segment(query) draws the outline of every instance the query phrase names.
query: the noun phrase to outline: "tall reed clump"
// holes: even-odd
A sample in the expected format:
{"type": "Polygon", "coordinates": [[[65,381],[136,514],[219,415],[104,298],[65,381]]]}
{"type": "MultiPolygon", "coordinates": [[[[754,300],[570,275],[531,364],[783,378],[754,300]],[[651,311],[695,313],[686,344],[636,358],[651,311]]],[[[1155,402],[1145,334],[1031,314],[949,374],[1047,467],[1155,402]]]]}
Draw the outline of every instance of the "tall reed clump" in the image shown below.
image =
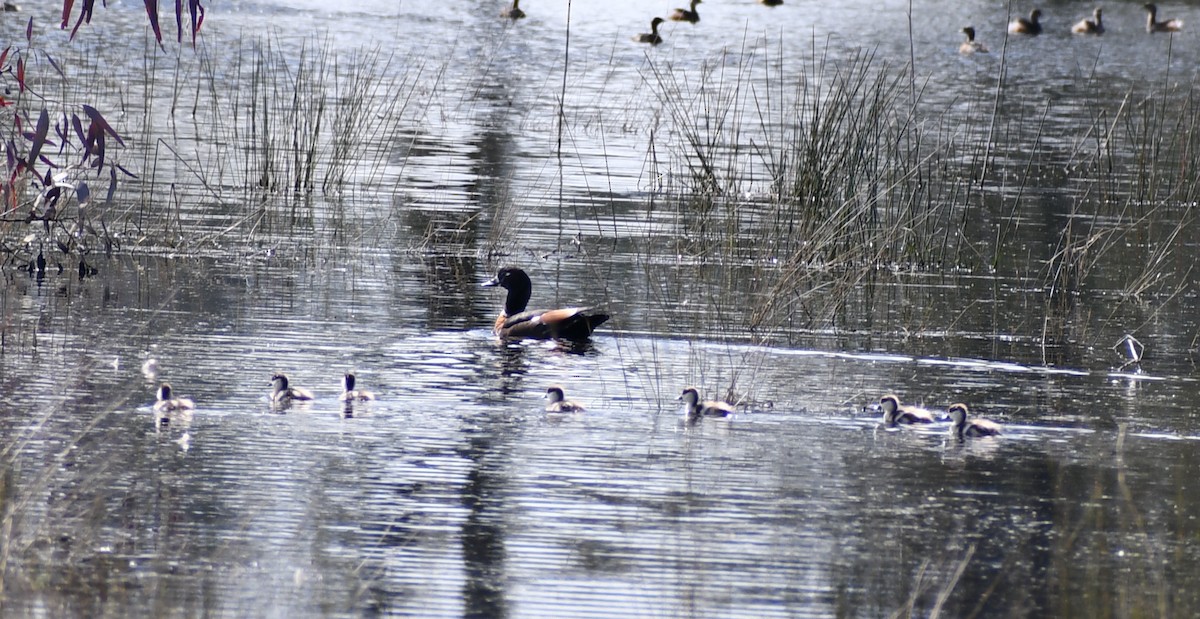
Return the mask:
{"type": "Polygon", "coordinates": [[[731,68],[727,57],[702,66],[697,79],[689,81],[655,67],[653,85],[681,140],[673,155],[688,172],[675,190],[679,222],[690,242],[684,250],[700,260],[750,266],[741,279],[755,281],[761,293],[750,300],[749,328],[767,328],[784,323],[815,323],[828,319],[856,285],[878,268],[933,269],[950,259],[958,236],[957,221],[949,215],[969,192],[970,173],[951,163],[962,148],[954,131],[939,127],[940,117],[921,117],[919,94],[910,89],[909,70],[880,62],[870,52],[858,52],[836,62],[819,56],[795,78],[783,59],[762,68],[764,75],[752,80],[754,55],[731,68]]]}

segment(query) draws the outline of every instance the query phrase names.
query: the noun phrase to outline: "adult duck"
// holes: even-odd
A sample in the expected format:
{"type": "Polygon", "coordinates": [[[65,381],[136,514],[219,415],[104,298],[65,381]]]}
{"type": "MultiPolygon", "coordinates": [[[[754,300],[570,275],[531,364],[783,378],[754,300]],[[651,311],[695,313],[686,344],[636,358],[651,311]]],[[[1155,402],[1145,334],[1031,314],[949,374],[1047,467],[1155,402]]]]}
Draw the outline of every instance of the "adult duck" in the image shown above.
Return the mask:
{"type": "Polygon", "coordinates": [[[1155,4],[1151,3],[1146,3],[1143,8],[1148,12],[1146,29],[1148,33],[1163,32],[1175,32],[1181,30],[1183,25],[1182,20],[1176,19],[1171,19],[1160,21],[1157,20],[1157,8],[1155,4]]]}
{"type": "Polygon", "coordinates": [[[691,0],[690,9],[678,8],[675,11],[669,18],[674,21],[681,21],[694,24],[700,22],[700,17],[695,7],[703,1],[701,0],[691,0]]]}
{"type": "Polygon", "coordinates": [[[493,279],[483,284],[484,288],[499,286],[508,290],[504,308],[494,323],[494,334],[503,339],[562,339],[578,341],[588,339],[595,328],[609,319],[609,315],[587,307],[575,307],[546,310],[527,310],[532,288],[531,280],[521,268],[505,267],[500,269],[493,279]]]}
{"type": "Polygon", "coordinates": [[[950,433],[958,438],[995,436],[1001,434],[1001,425],[985,419],[968,419],[969,413],[967,405],[962,403],[957,403],[950,406],[948,411],[952,421],[950,433]]]}
{"type": "Polygon", "coordinates": [[[1040,10],[1036,8],[1031,11],[1029,18],[1019,17],[1015,19],[1009,24],[1008,31],[1011,34],[1038,35],[1042,33],[1042,27],[1039,22],[1039,20],[1042,14],[1040,10]]]}

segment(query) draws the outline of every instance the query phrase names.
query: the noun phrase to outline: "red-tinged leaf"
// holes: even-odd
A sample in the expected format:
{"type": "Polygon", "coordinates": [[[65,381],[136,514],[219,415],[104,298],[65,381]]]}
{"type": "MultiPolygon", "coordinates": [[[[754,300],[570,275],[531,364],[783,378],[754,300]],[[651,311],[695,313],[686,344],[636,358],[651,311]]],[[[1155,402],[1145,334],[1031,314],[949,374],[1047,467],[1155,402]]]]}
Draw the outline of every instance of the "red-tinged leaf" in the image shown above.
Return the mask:
{"type": "Polygon", "coordinates": [[[157,0],[144,0],[146,11],[153,31],[155,35],[156,40],[161,47],[162,39],[159,21],[157,0]]]}
{"type": "Polygon", "coordinates": [[[7,46],[0,54],[0,69],[2,69],[6,62],[8,56],[11,50],[11,46],[7,46]]]}
{"type": "Polygon", "coordinates": [[[18,59],[17,66],[17,79],[19,86],[19,91],[23,93],[25,90],[25,66],[24,57],[18,59]]]}
{"type": "Polygon", "coordinates": [[[71,37],[72,40],[81,25],[85,22],[90,24],[94,8],[94,0],[84,0],[84,1],[81,7],[81,12],[76,24],[72,30],[71,37]]]}
{"type": "Polygon", "coordinates": [[[116,139],[119,144],[123,147],[125,146],[123,140],[119,135],[96,109],[88,105],[83,105],[82,108],[91,120],[93,125],[98,125],[100,129],[107,133],[116,139]]]}
{"type": "Polygon", "coordinates": [[[85,136],[82,127],[81,122],[77,114],[72,114],[72,126],[76,133],[79,143],[83,144],[85,140],[85,136]]]}
{"type": "Polygon", "coordinates": [[[9,101],[4,97],[0,94],[0,107],[6,107],[14,104],[14,102],[10,101],[9,101]]]}
{"type": "Polygon", "coordinates": [[[203,6],[199,0],[189,0],[192,22],[192,43],[195,45],[196,36],[200,30],[204,20],[205,15],[205,11],[203,6]]]}
{"type": "Polygon", "coordinates": [[[63,9],[60,29],[66,29],[69,23],[70,16],[73,8],[74,0],[63,0],[63,9]]]}
{"type": "Polygon", "coordinates": [[[43,108],[39,116],[35,133],[33,137],[27,161],[32,169],[34,161],[38,160],[42,148],[46,140],[49,128],[49,118],[47,110],[43,108]]]}
{"type": "MultiPolygon", "coordinates": [[[[114,164],[114,166],[127,176],[136,180],[138,177],[137,175],[131,172],[122,166],[118,164],[114,164]]],[[[114,180],[115,182],[115,175],[114,180]]]]}

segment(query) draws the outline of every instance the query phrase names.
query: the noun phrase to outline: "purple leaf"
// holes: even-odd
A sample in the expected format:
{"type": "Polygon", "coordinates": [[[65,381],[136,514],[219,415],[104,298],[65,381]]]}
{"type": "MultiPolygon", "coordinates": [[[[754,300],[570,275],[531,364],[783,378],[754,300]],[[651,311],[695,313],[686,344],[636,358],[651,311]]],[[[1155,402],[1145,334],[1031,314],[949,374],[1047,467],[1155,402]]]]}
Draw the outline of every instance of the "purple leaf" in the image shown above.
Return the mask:
{"type": "Polygon", "coordinates": [[[126,175],[131,178],[136,179],[139,177],[122,166],[118,164],[114,164],[116,168],[122,171],[126,175]]]}
{"type": "Polygon", "coordinates": [[[81,124],[80,120],[77,114],[72,114],[72,125],[77,135],[78,140],[80,144],[84,143],[85,139],[84,133],[81,124]]]}
{"type": "Polygon", "coordinates": [[[50,54],[43,51],[43,54],[52,66],[61,77],[66,78],[65,74],[62,69],[59,65],[50,54]]]}
{"type": "Polygon", "coordinates": [[[39,158],[40,152],[45,142],[49,127],[49,119],[47,110],[43,108],[40,114],[27,161],[29,162],[31,170],[33,167],[33,162],[39,158]]]}
{"type": "Polygon", "coordinates": [[[157,0],[144,0],[146,10],[152,29],[153,30],[157,41],[161,48],[162,40],[158,12],[157,0]]]}
{"type": "MultiPolygon", "coordinates": [[[[105,204],[111,206],[117,185],[116,169],[110,166],[110,183],[107,192],[105,204]]],[[[114,166],[117,167],[121,166],[114,166]]]]}
{"type": "Polygon", "coordinates": [[[82,108],[92,121],[93,126],[98,125],[100,129],[114,137],[123,148],[125,146],[121,138],[98,111],[94,108],[83,104],[82,108]]]}

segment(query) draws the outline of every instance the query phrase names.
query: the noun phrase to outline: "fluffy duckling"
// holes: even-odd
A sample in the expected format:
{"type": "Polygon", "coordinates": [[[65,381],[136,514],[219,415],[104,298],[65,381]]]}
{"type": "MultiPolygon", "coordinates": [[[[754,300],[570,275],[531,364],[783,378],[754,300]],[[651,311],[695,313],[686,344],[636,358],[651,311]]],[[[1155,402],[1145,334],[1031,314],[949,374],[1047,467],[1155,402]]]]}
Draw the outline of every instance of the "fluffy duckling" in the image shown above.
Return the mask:
{"type": "Polygon", "coordinates": [[[883,423],[891,428],[897,424],[916,424],[933,423],[935,419],[932,413],[922,408],[910,406],[902,406],[897,396],[889,393],[880,399],[880,405],[884,412],[883,423]]]}
{"type": "Polygon", "coordinates": [[[193,410],[195,406],[192,400],[185,398],[172,398],[172,386],[168,383],[163,381],[157,391],[157,400],[154,406],[154,410],[159,413],[166,413],[176,411],[189,410],[193,410]]]}
{"type": "Polygon", "coordinates": [[[1021,17],[1016,18],[1009,24],[1008,31],[1011,34],[1040,35],[1042,30],[1039,20],[1042,14],[1040,10],[1036,8],[1032,10],[1028,19],[1021,17]]]}
{"type": "Polygon", "coordinates": [[[1102,8],[1096,7],[1093,11],[1093,19],[1085,19],[1075,24],[1072,28],[1072,32],[1076,34],[1092,34],[1099,35],[1104,33],[1104,27],[1102,21],[1102,8]]]}
{"type": "Polygon", "coordinates": [[[696,9],[697,4],[700,4],[702,0],[691,0],[690,9],[677,8],[674,13],[669,18],[674,21],[681,21],[694,24],[700,22],[700,17],[696,9]]]}
{"type": "Polygon", "coordinates": [[[682,415],[690,421],[704,417],[728,417],[736,411],[733,406],[723,401],[701,401],[698,390],[693,387],[686,387],[681,393],[678,400],[683,402],[682,415]]]}
{"type": "Polygon", "coordinates": [[[1175,32],[1181,30],[1183,25],[1182,20],[1176,19],[1172,19],[1160,21],[1157,20],[1157,8],[1155,4],[1151,3],[1146,3],[1143,8],[1148,12],[1146,29],[1148,33],[1163,32],[1175,32]]]}
{"type": "Polygon", "coordinates": [[[576,401],[566,400],[563,388],[557,385],[552,385],[547,388],[545,398],[550,401],[545,408],[546,412],[555,413],[572,413],[583,412],[587,409],[576,401]]]}
{"type": "Polygon", "coordinates": [[[271,383],[273,390],[270,397],[273,404],[288,404],[294,401],[307,401],[315,399],[314,394],[309,390],[302,388],[289,386],[289,381],[286,375],[282,373],[277,373],[272,376],[271,383]]]}
{"type": "Polygon", "coordinates": [[[779,6],[783,4],[783,0],[758,0],[760,4],[771,7],[779,6]]]}
{"type": "Polygon", "coordinates": [[[352,372],[346,372],[343,381],[344,387],[344,391],[339,399],[344,402],[359,401],[368,401],[375,400],[375,396],[372,392],[364,390],[356,390],[356,377],[352,372]]]}
{"type": "Polygon", "coordinates": [[[994,422],[984,419],[968,419],[968,408],[966,404],[957,403],[950,406],[948,411],[952,420],[951,433],[958,438],[994,436],[1001,434],[1001,427],[994,422]]]}
{"type": "Polygon", "coordinates": [[[982,43],[975,40],[975,31],[973,27],[970,26],[962,28],[961,32],[966,35],[966,40],[962,42],[958,50],[962,54],[985,53],[989,52],[988,48],[982,43]]]}
{"type": "Polygon", "coordinates": [[[660,17],[655,17],[651,22],[651,33],[641,33],[634,38],[634,42],[644,43],[648,43],[655,46],[662,43],[662,39],[658,32],[658,27],[664,20],[660,17]]]}
{"type": "Polygon", "coordinates": [[[501,11],[500,16],[503,18],[507,18],[513,20],[521,19],[527,16],[519,7],[519,0],[513,0],[512,6],[501,11]]]}

